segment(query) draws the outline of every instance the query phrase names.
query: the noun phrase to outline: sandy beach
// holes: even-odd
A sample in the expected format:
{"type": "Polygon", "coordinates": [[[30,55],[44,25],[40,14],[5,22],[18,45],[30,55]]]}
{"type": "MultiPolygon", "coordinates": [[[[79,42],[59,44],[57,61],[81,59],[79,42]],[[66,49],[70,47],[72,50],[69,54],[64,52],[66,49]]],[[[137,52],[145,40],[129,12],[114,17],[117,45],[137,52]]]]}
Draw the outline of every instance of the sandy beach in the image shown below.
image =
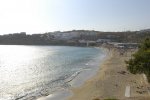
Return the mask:
{"type": "Polygon", "coordinates": [[[147,82],[146,77],[145,79],[144,75],[134,75],[130,73],[126,70],[126,65],[124,61],[129,59],[130,58],[131,58],[132,51],[127,51],[122,55],[121,56],[118,49],[113,49],[109,51],[109,56],[103,63],[100,67],[100,68],[97,74],[93,77],[84,83],[85,84],[77,88],[73,88],[71,89],[73,92],[73,96],[70,96],[68,100],[92,100],[97,99],[102,100],[110,98],[112,99],[127,100],[150,100],[150,91],[149,93],[150,86],[147,82]]]}

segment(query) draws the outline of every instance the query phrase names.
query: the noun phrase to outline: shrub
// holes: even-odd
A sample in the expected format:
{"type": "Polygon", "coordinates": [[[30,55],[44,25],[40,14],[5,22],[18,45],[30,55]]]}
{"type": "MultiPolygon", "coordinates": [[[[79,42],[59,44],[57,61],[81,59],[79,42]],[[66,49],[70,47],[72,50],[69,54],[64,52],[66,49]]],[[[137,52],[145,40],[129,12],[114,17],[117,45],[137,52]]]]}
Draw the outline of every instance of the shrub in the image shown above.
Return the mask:
{"type": "Polygon", "coordinates": [[[149,38],[145,39],[145,41],[140,45],[139,49],[136,53],[132,55],[132,59],[131,59],[128,61],[126,61],[127,67],[127,71],[128,69],[131,73],[135,74],[140,73],[138,74],[144,73],[147,77],[149,83],[150,81],[150,38],[149,38]]]}

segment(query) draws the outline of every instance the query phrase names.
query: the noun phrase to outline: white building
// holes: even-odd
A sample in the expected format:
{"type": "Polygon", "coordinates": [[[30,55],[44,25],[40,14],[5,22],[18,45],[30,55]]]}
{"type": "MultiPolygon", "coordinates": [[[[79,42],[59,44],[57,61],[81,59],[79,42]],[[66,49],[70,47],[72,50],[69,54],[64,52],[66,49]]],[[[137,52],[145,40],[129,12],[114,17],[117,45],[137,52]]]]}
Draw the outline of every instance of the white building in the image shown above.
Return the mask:
{"type": "Polygon", "coordinates": [[[78,32],[57,32],[53,33],[53,34],[55,38],[55,39],[62,40],[68,40],[79,37],[80,36],[78,32]]]}

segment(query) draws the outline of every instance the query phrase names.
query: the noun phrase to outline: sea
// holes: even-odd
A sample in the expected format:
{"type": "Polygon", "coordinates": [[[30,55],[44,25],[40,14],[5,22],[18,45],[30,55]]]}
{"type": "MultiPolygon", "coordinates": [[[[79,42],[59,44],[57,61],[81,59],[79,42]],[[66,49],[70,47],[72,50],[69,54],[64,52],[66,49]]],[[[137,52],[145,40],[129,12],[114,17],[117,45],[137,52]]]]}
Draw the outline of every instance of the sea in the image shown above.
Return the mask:
{"type": "Polygon", "coordinates": [[[98,71],[100,65],[103,61],[106,56],[106,54],[105,50],[101,48],[88,47],[84,47],[62,46],[37,46],[17,45],[0,45],[0,100],[35,100],[40,97],[45,96],[46,96],[62,89],[70,89],[68,88],[75,86],[73,87],[79,86],[84,83],[84,81],[91,77],[95,74],[97,70],[98,71]]]}

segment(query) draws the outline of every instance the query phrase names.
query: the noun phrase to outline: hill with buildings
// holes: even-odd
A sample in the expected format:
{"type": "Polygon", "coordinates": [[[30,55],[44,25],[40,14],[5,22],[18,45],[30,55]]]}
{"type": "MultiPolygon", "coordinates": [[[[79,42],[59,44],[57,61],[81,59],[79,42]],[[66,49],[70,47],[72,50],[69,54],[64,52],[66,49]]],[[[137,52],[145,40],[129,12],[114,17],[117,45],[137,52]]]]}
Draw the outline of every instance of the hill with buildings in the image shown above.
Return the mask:
{"type": "Polygon", "coordinates": [[[141,40],[147,37],[150,37],[150,31],[146,30],[137,31],[133,31],[117,32],[103,32],[91,30],[73,30],[71,31],[66,31],[62,32],[58,31],[54,32],[49,32],[41,34],[32,34],[30,35],[25,32],[17,33],[8,34],[4,35],[0,35],[0,44],[3,45],[71,45],[82,46],[86,44],[88,42],[92,44],[97,45],[101,43],[113,42],[126,43],[137,43],[141,42],[141,40]]]}

